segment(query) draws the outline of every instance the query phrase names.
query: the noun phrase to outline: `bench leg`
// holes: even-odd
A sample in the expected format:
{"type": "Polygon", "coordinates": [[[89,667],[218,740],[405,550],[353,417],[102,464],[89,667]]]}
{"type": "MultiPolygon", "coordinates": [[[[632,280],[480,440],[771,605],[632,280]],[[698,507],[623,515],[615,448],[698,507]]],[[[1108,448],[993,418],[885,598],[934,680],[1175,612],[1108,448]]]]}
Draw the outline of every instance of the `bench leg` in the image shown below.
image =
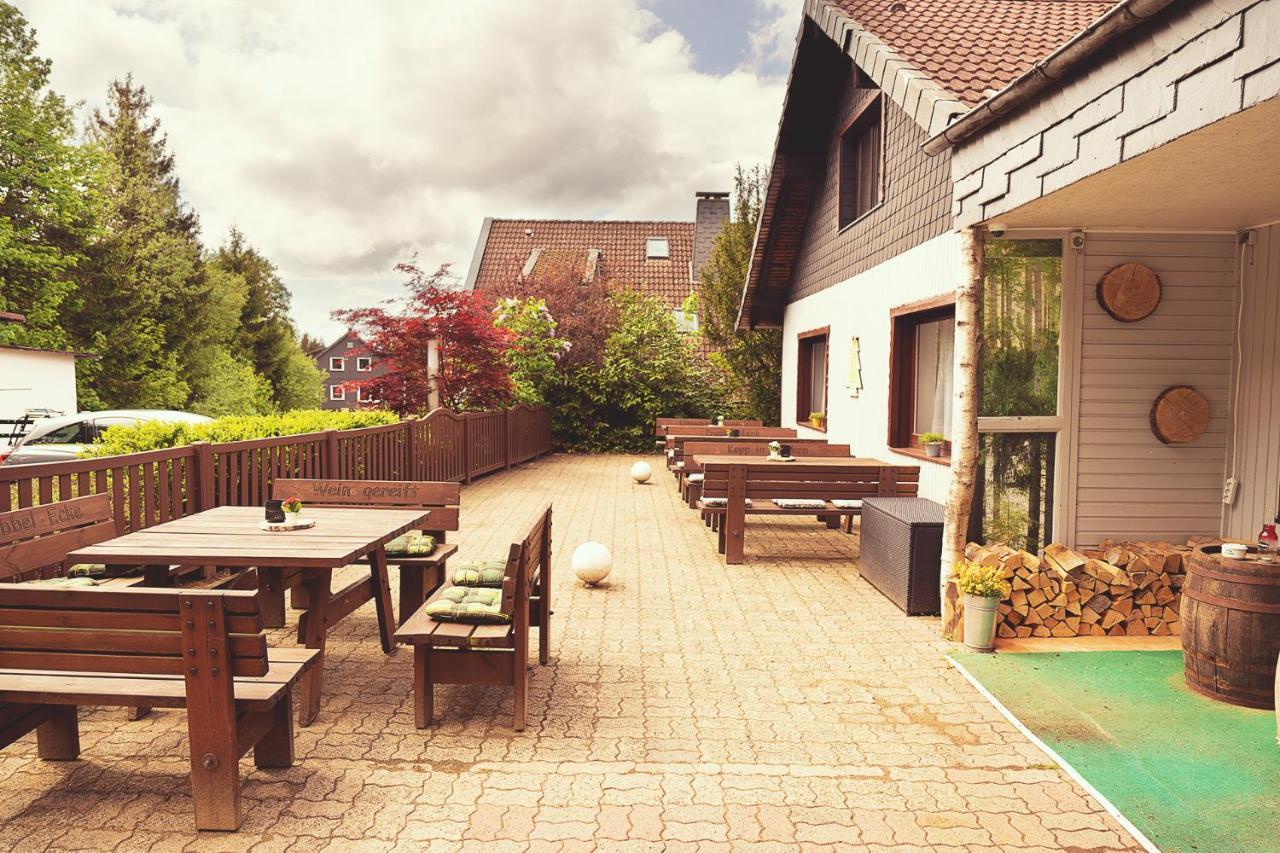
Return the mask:
{"type": "Polygon", "coordinates": [[[258,570],[259,582],[258,588],[264,627],[270,628],[279,628],[285,626],[285,607],[284,592],[282,584],[282,571],[278,568],[263,567],[258,570]]]}
{"type": "MultiPolygon", "coordinates": [[[[401,625],[423,605],[428,594],[426,573],[424,567],[420,565],[400,565],[399,570],[399,615],[398,624],[401,625]]],[[[433,575],[437,571],[433,569],[433,575]]]]}
{"type": "Polygon", "coordinates": [[[838,516],[831,516],[823,519],[828,529],[836,530],[840,529],[841,518],[838,516]]]}
{"type": "Polygon", "coordinates": [[[258,768],[288,768],[293,766],[295,760],[292,703],[292,687],[289,687],[273,708],[269,712],[273,718],[273,725],[254,746],[254,762],[258,768]]]}
{"type": "Polygon", "coordinates": [[[77,707],[72,705],[58,706],[54,709],[50,718],[36,729],[38,753],[43,760],[78,760],[80,750],[77,715],[77,707]]]}
{"type": "Polygon", "coordinates": [[[414,690],[415,724],[418,729],[424,729],[429,727],[433,713],[433,684],[431,680],[430,665],[431,647],[424,644],[414,644],[414,690]]]}
{"type": "Polygon", "coordinates": [[[318,714],[322,694],[324,662],[324,650],[326,643],[328,623],[328,610],[331,593],[331,569],[310,571],[303,583],[311,606],[305,613],[299,624],[299,641],[308,648],[320,650],[320,655],[308,672],[303,676],[301,709],[299,716],[300,725],[309,726],[318,714]]]}
{"type": "Polygon", "coordinates": [[[528,665],[517,652],[513,661],[514,690],[513,703],[513,726],[516,731],[524,731],[526,726],[528,681],[528,665]]]}
{"type": "Polygon", "coordinates": [[[718,537],[717,540],[718,553],[723,555],[726,551],[726,534],[722,525],[717,528],[718,537]]]}
{"type": "Polygon", "coordinates": [[[206,721],[189,709],[188,720],[192,790],[197,830],[234,831],[240,827],[240,777],[234,725],[220,733],[206,726],[206,721]]]}
{"type": "Polygon", "coordinates": [[[302,610],[304,611],[309,609],[309,604],[305,585],[299,585],[293,587],[290,591],[290,607],[295,610],[302,610]]]}

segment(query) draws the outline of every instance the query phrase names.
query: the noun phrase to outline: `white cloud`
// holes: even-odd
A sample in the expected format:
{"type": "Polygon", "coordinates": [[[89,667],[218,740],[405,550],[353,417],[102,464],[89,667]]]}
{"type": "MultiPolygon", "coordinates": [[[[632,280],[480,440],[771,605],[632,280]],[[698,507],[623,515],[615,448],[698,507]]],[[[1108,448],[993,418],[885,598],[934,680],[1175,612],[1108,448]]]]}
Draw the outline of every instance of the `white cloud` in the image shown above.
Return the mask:
{"type": "MultiPolygon", "coordinates": [[[[336,0],[17,0],[38,31],[42,53],[54,60],[54,85],[70,97],[100,106],[109,79],[130,72],[149,89],[174,151],[186,197],[200,214],[208,243],[217,243],[233,223],[278,264],[294,293],[295,315],[304,329],[333,334],[327,311],[399,292],[391,265],[417,251],[424,265],[453,260],[465,272],[483,216],[690,217],[693,191],[728,187],[735,161],[760,162],[769,156],[782,95],[778,80],[746,67],[721,77],[695,72],[689,44],[633,0],[393,0],[359,4],[336,0]]],[[[775,50],[766,26],[759,36],[761,55],[775,50]]],[[[758,0],[767,7],[792,7],[792,0],[758,0]]]]}
{"type": "Polygon", "coordinates": [[[750,61],[748,67],[763,72],[773,71],[784,74],[789,67],[796,47],[796,39],[800,24],[802,3],[797,0],[756,0],[758,12],[748,35],[750,50],[750,61]]]}

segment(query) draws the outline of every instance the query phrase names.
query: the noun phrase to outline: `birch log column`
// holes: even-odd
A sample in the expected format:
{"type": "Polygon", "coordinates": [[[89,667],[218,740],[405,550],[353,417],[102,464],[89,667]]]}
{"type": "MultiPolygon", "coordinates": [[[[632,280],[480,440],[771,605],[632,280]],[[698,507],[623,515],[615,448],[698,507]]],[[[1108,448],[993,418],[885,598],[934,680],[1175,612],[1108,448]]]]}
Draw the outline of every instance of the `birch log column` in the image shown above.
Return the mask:
{"type": "Polygon", "coordinates": [[[940,581],[942,585],[942,621],[944,637],[958,640],[962,630],[961,598],[955,584],[948,581],[954,564],[963,558],[968,536],[969,519],[975,486],[979,441],[977,426],[978,404],[978,371],[981,345],[980,328],[980,308],[982,300],[984,249],[982,235],[974,226],[961,231],[962,282],[956,294],[953,416],[952,425],[951,481],[945,509],[940,581]]]}

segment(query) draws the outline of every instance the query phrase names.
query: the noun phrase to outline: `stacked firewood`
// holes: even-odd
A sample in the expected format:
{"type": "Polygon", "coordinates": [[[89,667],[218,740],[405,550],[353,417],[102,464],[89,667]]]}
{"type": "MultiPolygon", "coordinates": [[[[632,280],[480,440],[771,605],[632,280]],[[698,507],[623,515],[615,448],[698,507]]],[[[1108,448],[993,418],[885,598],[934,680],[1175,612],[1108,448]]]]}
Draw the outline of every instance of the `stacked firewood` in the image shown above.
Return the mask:
{"type": "Polygon", "coordinates": [[[1184,559],[1190,548],[1161,542],[1114,542],[1106,539],[1098,549],[1077,552],[1057,544],[1047,546],[1043,557],[998,543],[967,546],[966,557],[985,566],[1001,568],[1011,587],[1011,595],[999,605],[998,637],[1041,637],[1178,635],[1180,592],[1185,574],[1184,559]]]}

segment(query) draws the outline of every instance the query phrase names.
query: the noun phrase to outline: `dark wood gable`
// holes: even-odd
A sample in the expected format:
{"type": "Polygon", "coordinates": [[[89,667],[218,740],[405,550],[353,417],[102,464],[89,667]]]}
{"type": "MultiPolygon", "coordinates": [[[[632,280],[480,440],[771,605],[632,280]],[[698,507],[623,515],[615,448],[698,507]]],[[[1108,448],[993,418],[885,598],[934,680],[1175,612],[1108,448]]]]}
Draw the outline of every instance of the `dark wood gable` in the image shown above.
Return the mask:
{"type": "Polygon", "coordinates": [[[828,144],[834,129],[836,106],[854,68],[844,51],[807,18],[790,78],[777,146],[739,318],[740,327],[781,327],[791,275],[799,253],[811,207],[824,182],[828,144]]]}

